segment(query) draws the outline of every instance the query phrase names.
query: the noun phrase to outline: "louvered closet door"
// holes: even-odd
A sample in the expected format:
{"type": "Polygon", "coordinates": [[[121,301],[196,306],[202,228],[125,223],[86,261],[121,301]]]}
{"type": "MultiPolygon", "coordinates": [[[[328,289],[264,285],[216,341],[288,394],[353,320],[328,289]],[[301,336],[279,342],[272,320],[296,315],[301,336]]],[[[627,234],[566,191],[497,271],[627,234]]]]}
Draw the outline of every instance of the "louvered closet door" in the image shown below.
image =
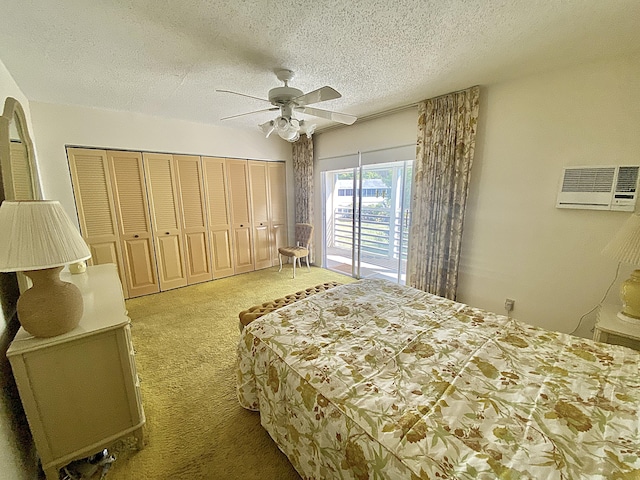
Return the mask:
{"type": "Polygon", "coordinates": [[[227,183],[227,174],[225,158],[202,157],[202,163],[208,218],[213,270],[214,277],[219,278],[234,275],[234,269],[232,243],[232,234],[227,183]]]}
{"type": "Polygon", "coordinates": [[[91,265],[110,263],[116,264],[123,288],[124,297],[129,297],[121,247],[119,239],[116,214],[106,151],[102,150],[69,148],[67,151],[76,205],[81,233],[89,247],[92,255],[88,262],[91,265]]]}
{"type": "Polygon", "coordinates": [[[286,167],[284,162],[268,162],[268,173],[269,197],[270,213],[270,226],[271,230],[270,234],[272,262],[274,266],[279,263],[278,258],[278,247],[289,245],[288,238],[287,220],[286,179],[286,167]]]}
{"type": "Polygon", "coordinates": [[[249,161],[249,172],[251,197],[251,204],[253,221],[254,254],[255,270],[266,268],[272,266],[271,255],[270,226],[270,218],[268,194],[267,166],[268,162],[260,161],[249,161]]]}
{"type": "Polygon", "coordinates": [[[186,271],[188,284],[212,280],[213,276],[211,267],[210,248],[207,225],[201,163],[199,156],[174,156],[174,162],[176,169],[179,195],[183,236],[183,243],[185,247],[186,271]]]}
{"type": "Polygon", "coordinates": [[[253,250],[253,239],[251,221],[251,215],[248,172],[248,162],[245,160],[233,160],[229,159],[226,161],[231,203],[231,221],[233,235],[234,255],[234,270],[236,274],[248,272],[254,270],[253,250]]]}
{"type": "Polygon", "coordinates": [[[183,286],[187,284],[181,226],[179,216],[177,188],[173,165],[173,156],[166,154],[155,154],[143,153],[143,160],[151,215],[160,287],[162,291],[183,286]]]}
{"type": "Polygon", "coordinates": [[[118,221],[120,239],[125,267],[125,275],[130,297],[160,292],[147,198],[144,182],[144,172],[142,158],[142,154],[137,152],[129,152],[107,151],[115,202],[115,208],[118,221]]]}

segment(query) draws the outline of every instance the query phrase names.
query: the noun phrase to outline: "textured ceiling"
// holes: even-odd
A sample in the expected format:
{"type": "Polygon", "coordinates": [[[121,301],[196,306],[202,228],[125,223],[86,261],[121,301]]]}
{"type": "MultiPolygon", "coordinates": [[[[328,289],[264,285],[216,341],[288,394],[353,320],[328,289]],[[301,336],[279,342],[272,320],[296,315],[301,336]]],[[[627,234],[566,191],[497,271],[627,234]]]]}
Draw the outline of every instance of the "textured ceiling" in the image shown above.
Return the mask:
{"type": "MultiPolygon", "coordinates": [[[[74,0],[43,1],[3,0],[0,18],[0,58],[30,100],[124,110],[219,125],[219,118],[270,106],[258,100],[214,92],[223,88],[265,98],[269,89],[281,85],[272,71],[283,67],[296,71],[290,85],[306,92],[325,85],[335,87],[344,97],[316,105],[321,108],[364,116],[476,84],[484,85],[559,67],[640,52],[640,0],[345,0],[289,1],[122,0],[100,1],[74,0]]],[[[226,127],[253,128],[276,115],[266,113],[224,121],[226,127]]]]}

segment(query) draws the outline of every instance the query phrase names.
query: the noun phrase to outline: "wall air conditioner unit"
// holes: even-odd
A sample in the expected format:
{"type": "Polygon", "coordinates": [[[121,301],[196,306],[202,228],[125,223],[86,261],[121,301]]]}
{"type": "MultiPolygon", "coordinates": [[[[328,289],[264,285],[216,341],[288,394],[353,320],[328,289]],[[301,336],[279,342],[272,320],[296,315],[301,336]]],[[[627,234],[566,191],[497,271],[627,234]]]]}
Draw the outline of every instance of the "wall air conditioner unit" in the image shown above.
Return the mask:
{"type": "Polygon", "coordinates": [[[634,211],[636,203],[640,166],[634,165],[630,166],[598,166],[564,167],[563,177],[557,199],[556,208],[563,208],[626,211],[634,211]]]}

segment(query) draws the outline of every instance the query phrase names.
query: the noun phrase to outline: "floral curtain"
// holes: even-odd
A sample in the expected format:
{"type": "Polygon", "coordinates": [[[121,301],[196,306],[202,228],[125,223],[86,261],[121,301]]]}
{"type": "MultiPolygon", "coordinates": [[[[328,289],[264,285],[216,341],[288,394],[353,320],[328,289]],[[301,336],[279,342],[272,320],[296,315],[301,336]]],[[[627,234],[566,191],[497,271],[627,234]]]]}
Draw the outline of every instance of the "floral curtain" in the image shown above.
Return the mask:
{"type": "MultiPolygon", "coordinates": [[[[292,153],[294,180],[295,223],[314,223],[314,212],[313,207],[314,197],[313,160],[313,139],[303,135],[300,139],[293,143],[292,148],[292,153]]],[[[310,260],[313,261],[313,248],[311,248],[310,260]]]]}
{"type": "Polygon", "coordinates": [[[407,284],[430,293],[452,299],[456,297],[459,260],[466,203],[474,152],[479,103],[479,87],[475,86],[469,89],[422,102],[419,106],[417,149],[411,205],[412,215],[409,237],[409,246],[407,268],[407,284]]]}

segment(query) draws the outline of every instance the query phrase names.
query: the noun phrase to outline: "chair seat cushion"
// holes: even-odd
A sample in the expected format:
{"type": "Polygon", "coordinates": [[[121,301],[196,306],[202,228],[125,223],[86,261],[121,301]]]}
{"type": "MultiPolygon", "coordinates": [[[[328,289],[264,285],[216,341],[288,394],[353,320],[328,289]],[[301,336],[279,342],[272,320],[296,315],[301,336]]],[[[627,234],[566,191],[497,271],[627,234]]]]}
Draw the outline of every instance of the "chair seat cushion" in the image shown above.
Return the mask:
{"type": "Polygon", "coordinates": [[[295,258],[305,257],[308,255],[309,251],[307,248],[298,246],[287,246],[285,247],[281,247],[278,249],[279,253],[285,256],[290,257],[297,257],[295,258]]]}

